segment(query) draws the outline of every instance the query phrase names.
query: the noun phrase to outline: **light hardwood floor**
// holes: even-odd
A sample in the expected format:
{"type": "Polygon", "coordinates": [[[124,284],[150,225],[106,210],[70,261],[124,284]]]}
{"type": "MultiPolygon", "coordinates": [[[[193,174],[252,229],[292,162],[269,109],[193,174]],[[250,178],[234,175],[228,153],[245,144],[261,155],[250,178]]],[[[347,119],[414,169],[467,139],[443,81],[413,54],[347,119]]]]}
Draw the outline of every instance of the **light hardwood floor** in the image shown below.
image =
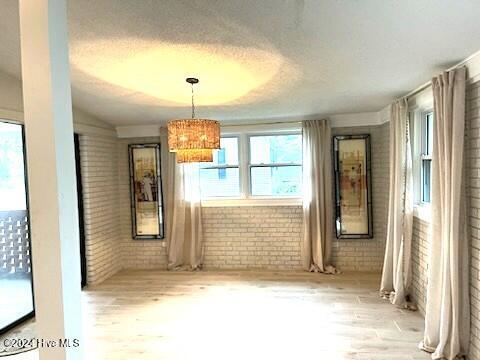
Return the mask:
{"type": "Polygon", "coordinates": [[[430,359],[428,355],[416,348],[422,337],[423,319],[419,313],[396,308],[378,296],[379,275],[373,274],[355,274],[325,275],[300,272],[242,271],[165,272],[154,271],[123,271],[100,285],[89,287],[83,294],[86,359],[91,360],[227,359],[257,360],[282,359],[360,359],[369,360],[430,359]]]}

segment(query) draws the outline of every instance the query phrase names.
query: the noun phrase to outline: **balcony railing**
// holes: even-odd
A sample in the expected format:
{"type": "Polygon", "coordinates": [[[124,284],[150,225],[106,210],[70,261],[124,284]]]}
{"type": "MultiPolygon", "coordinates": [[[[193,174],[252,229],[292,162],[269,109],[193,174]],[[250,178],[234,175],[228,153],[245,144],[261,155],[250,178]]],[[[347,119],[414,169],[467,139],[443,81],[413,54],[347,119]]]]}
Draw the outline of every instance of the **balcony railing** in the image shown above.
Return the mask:
{"type": "Polygon", "coordinates": [[[29,237],[29,224],[26,210],[19,210],[17,211],[0,211],[0,275],[4,275],[9,274],[9,278],[15,274],[20,276],[31,273],[31,253],[29,237]]]}

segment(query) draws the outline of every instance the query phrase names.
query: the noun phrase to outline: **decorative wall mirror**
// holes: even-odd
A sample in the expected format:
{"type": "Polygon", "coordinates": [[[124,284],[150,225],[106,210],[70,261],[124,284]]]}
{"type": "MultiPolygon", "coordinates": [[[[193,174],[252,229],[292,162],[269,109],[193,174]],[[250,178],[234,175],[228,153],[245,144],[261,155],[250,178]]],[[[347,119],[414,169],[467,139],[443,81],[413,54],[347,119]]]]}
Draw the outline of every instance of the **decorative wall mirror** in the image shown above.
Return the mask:
{"type": "Polygon", "coordinates": [[[130,170],[131,199],[132,221],[132,235],[134,239],[144,240],[149,239],[164,239],[164,222],[162,184],[161,177],[160,144],[129,144],[130,170]]]}
{"type": "Polygon", "coordinates": [[[334,164],[335,186],[336,220],[336,236],[340,239],[373,238],[373,232],[372,217],[371,164],[370,135],[345,135],[333,137],[334,164]]]}

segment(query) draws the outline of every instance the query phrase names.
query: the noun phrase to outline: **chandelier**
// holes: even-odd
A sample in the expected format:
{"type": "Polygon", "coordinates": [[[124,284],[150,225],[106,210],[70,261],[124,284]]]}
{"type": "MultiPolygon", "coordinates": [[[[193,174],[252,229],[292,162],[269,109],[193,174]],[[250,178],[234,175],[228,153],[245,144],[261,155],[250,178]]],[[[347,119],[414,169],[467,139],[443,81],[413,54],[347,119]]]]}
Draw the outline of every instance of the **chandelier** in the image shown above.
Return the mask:
{"type": "Polygon", "coordinates": [[[192,96],[192,119],[182,119],[169,121],[167,126],[168,130],[168,143],[170,152],[176,152],[177,163],[206,162],[213,162],[213,149],[220,149],[220,126],[218,121],[214,120],[195,118],[194,89],[194,85],[200,81],[196,78],[187,78],[186,82],[191,84],[192,96]]]}

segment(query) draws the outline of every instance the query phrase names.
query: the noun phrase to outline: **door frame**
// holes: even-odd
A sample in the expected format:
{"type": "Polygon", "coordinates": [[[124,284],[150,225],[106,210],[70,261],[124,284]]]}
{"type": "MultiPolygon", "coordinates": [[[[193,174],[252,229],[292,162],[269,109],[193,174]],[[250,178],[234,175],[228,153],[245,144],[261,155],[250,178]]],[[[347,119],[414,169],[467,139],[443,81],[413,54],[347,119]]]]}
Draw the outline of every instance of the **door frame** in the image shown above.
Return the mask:
{"type": "Polygon", "coordinates": [[[80,136],[78,133],[74,133],[75,160],[76,176],[77,192],[78,210],[79,230],[80,252],[81,278],[81,287],[84,288],[87,284],[87,269],[86,246],[85,226],[84,219],[83,189],[81,171],[80,144],[80,136]]]}

